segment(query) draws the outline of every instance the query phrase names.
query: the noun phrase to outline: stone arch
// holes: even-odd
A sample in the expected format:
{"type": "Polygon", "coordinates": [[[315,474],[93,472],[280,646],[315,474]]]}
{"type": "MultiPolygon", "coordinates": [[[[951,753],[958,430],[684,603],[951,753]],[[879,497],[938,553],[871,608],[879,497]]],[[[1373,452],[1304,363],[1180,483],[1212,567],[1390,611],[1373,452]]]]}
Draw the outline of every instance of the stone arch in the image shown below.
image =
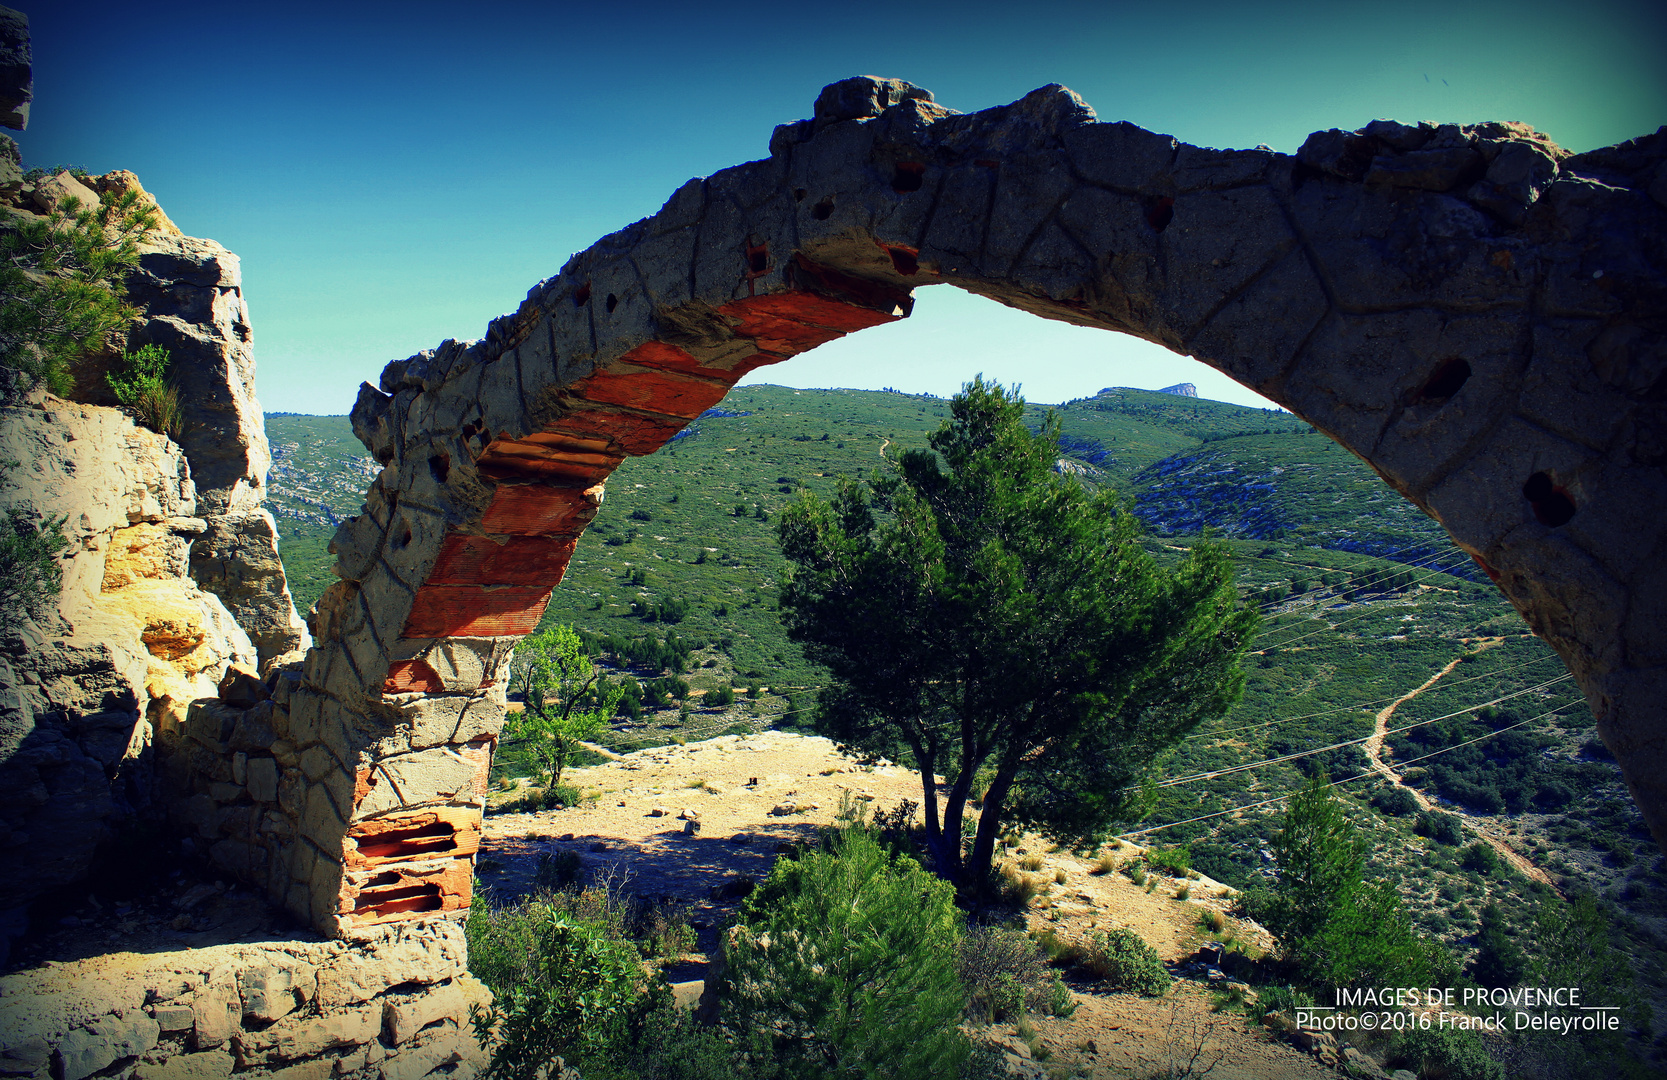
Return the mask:
{"type": "Polygon", "coordinates": [[[1663,627],[1667,520],[1663,245],[1667,135],[1573,157],[1520,124],[1372,126],[1314,134],[1296,155],[1197,148],[1125,123],[1103,123],[1065,87],[1047,86],[1010,105],[963,116],[902,81],[855,78],[825,88],[810,119],[776,128],[767,158],[685,183],[657,214],[598,241],[473,342],[453,341],[389,366],[353,408],[354,431],[383,466],[360,515],[342,525],[333,542],[339,577],[312,614],[315,642],[288,703],[293,742],[325,750],[308,769],[289,906],[328,932],[464,908],[490,749],[501,721],[507,650],[536,624],[615,465],[658,448],[751,370],[909,312],[914,286],[946,282],[1042,316],[1136,335],[1198,358],[1287,407],[1368,462],[1389,484],[1445,526],[1570,665],[1657,838],[1667,837],[1667,627],[1663,627]]]}

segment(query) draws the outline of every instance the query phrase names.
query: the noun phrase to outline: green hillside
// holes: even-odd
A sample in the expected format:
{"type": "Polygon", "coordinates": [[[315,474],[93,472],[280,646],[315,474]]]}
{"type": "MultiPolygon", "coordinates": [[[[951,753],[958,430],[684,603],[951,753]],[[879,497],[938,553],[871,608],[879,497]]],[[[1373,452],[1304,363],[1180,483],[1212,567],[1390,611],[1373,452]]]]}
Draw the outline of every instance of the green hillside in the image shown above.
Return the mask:
{"type": "MultiPolygon", "coordinates": [[[[1336,746],[1372,734],[1375,713],[1453,665],[1426,690],[1394,710],[1386,746],[1399,762],[1421,759],[1407,776],[1446,810],[1497,833],[1558,879],[1608,898],[1641,971],[1663,979],[1667,878],[1615,768],[1594,739],[1590,715],[1561,663],[1430,520],[1390,490],[1363,463],[1288,414],[1135,390],[1114,390],[1061,406],[1063,468],[1124,492],[1151,531],[1148,547],[1159,559],[1176,559],[1209,528],[1234,552],[1241,589],[1265,614],[1243,699],[1225,720],[1183,743],[1162,766],[1155,801],[1131,830],[1182,822],[1150,835],[1155,842],[1190,844],[1196,867],[1240,886],[1261,880],[1279,806],[1266,805],[1318,771],[1345,785],[1374,838],[1373,872],[1393,877],[1424,927],[1466,953],[1484,902],[1496,898],[1519,929],[1545,886],[1504,869],[1487,875],[1465,866],[1459,848],[1418,833],[1446,831],[1440,819],[1408,812],[1379,787],[1360,745],[1336,746]]],[[[802,488],[828,498],[841,476],[859,477],[924,440],[947,417],[948,401],[899,393],[740,387],[658,454],[625,462],[609,480],[607,499],[552,599],[546,621],[574,624],[642,683],[662,674],[657,662],[633,663],[623,654],[689,650],[681,675],[691,690],[686,713],[673,700],[620,723],[610,741],[622,748],[802,718],[823,678],[779,625],[777,588],[787,567],[776,548],[773,517],[802,488]],[[702,692],[732,684],[744,693],[734,707],[700,706],[702,692]]],[[[373,469],[342,417],[273,416],[267,421],[276,454],[269,503],[281,523],[284,561],[299,602],[309,604],[332,578],[325,549],[335,520],[356,512],[373,469]]]]}

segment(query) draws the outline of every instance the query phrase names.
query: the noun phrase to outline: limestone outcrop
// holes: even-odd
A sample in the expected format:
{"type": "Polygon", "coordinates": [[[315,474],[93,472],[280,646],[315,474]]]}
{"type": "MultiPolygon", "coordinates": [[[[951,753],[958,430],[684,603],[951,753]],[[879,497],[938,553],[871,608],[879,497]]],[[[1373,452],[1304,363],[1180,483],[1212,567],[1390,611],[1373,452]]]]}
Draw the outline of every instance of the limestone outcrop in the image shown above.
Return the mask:
{"type": "Polygon", "coordinates": [[[254,647],[218,598],[199,589],[186,574],[191,538],[203,532],[188,464],[177,445],[112,409],[41,396],[0,408],[0,460],[17,463],[0,472],[0,498],[41,520],[62,519],[68,546],[60,553],[64,584],[58,605],[35,619],[10,616],[0,628],[0,826],[11,872],[0,881],[0,912],[84,875],[95,847],[110,836],[113,821],[150,806],[150,750],[156,729],[181,720],[191,699],[212,695],[229,663],[255,664],[254,647]]]}
{"type": "MultiPolygon", "coordinates": [[[[0,838],[15,871],[0,883],[0,913],[85,875],[94,851],[120,823],[159,813],[165,803],[154,784],[155,748],[175,744],[197,701],[214,701],[228,669],[273,667],[308,643],[277,557],[277,529],[261,503],[269,461],[236,257],[211,242],[184,237],[170,223],[150,233],[127,293],[142,317],[126,344],[153,341],[169,349],[186,411],[182,445],[139,426],[116,407],[65,401],[8,380],[0,393],[0,463],[0,504],[25,508],[34,521],[64,520],[63,590],[56,608],[0,627],[0,838]]],[[[155,204],[129,172],[82,179],[64,172],[19,185],[4,196],[12,214],[46,214],[71,197],[95,205],[101,191],[137,191],[142,203],[155,204]]],[[[80,397],[109,402],[103,376],[113,356],[82,365],[80,397]]]]}

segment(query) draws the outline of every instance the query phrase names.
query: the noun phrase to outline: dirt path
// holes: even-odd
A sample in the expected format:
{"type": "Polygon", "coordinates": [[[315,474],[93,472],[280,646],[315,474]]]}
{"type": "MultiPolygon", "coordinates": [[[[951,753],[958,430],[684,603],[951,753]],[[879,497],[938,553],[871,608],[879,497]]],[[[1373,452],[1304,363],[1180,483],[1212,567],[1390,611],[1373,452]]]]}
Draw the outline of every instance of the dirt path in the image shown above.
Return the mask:
{"type": "MultiPolygon", "coordinates": [[[[1372,770],[1389,782],[1411,793],[1421,809],[1427,811],[1437,809],[1436,805],[1418,789],[1405,783],[1399,773],[1383,760],[1382,755],[1389,720],[1400,706],[1423,693],[1463,662],[1462,656],[1451,661],[1422,684],[1394,701],[1376,714],[1373,734],[1363,745],[1372,770]]],[[[1467,826],[1517,870],[1529,878],[1547,885],[1560,895],[1555,882],[1542,870],[1508,844],[1504,839],[1485,830],[1466,815],[1461,815],[1467,826]]],[[[1478,651],[1494,646],[1497,641],[1482,642],[1478,651]]]]}

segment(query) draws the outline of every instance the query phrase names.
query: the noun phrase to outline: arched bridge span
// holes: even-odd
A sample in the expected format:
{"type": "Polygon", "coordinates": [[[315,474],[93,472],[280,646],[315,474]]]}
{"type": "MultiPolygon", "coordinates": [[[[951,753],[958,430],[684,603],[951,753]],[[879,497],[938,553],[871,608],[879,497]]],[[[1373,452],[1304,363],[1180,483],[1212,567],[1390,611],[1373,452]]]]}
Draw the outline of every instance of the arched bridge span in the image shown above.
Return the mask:
{"type": "Polygon", "coordinates": [[[1665,350],[1667,135],[1572,157],[1521,125],[1407,126],[1389,122],[1313,135],[1298,154],[1200,149],[1125,123],[1103,123],[1069,90],[1049,85],[1006,107],[959,115],[905,82],[859,78],[826,87],[811,119],[776,128],[767,158],[686,183],[660,211],[579,253],[477,342],[454,342],[390,365],[353,408],[355,432],[385,468],[334,542],[340,578],[314,609],[315,644],[288,704],[294,741],[329,748],[307,775],[290,906],[322,928],[345,933],[366,924],[468,906],[468,872],[490,746],[502,719],[507,649],[535,626],[613,467],[659,447],[751,370],[908,313],[914,286],[946,282],[1049,318],[1133,334],[1200,359],[1288,408],[1367,461],[1390,485],[1441,523],[1570,665],[1658,840],[1667,837],[1667,354],[1665,350]]]}

